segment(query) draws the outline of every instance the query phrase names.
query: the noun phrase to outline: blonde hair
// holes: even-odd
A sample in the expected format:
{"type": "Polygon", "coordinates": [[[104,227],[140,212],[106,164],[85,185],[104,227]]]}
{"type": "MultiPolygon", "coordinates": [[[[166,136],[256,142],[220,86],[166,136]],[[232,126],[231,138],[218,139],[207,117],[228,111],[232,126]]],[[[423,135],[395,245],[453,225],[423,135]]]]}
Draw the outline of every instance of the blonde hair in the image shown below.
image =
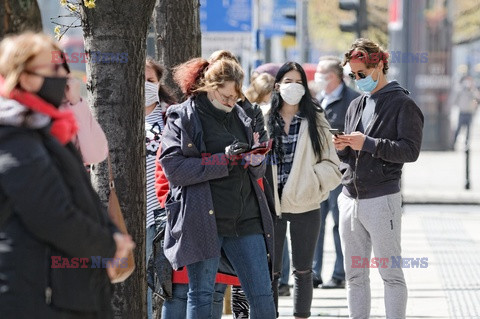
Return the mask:
{"type": "Polygon", "coordinates": [[[30,61],[43,50],[47,47],[53,51],[61,51],[61,50],[56,41],[48,35],[41,33],[26,32],[21,34],[5,37],[0,43],[0,74],[4,79],[3,93],[8,94],[18,85],[20,76],[30,61]]]}
{"type": "Polygon", "coordinates": [[[227,59],[235,61],[237,63],[239,63],[239,61],[235,55],[230,51],[224,50],[216,50],[218,51],[214,51],[210,56],[208,60],[209,63],[213,63],[214,62],[223,59],[227,59]]]}
{"type": "Polygon", "coordinates": [[[255,78],[250,85],[246,91],[245,95],[250,102],[255,103],[259,103],[263,101],[265,97],[273,91],[275,79],[274,77],[267,73],[262,73],[255,78]]]}

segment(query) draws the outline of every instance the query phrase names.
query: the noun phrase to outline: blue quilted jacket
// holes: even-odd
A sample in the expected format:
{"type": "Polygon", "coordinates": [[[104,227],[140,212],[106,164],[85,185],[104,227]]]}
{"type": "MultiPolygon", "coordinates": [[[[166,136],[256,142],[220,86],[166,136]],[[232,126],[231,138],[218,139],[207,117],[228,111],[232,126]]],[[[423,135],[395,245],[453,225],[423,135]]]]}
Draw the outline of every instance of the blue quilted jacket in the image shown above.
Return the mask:
{"type": "MultiPolygon", "coordinates": [[[[228,165],[204,165],[215,162],[213,158],[219,159],[224,154],[213,154],[208,158],[202,158],[202,153],[207,153],[202,137],[203,133],[200,119],[195,109],[196,98],[191,98],[181,104],[169,107],[167,114],[167,122],[162,137],[162,141],[160,161],[165,174],[170,184],[170,193],[166,202],[167,222],[164,243],[164,251],[167,258],[175,269],[200,261],[220,256],[221,252],[219,244],[213,204],[209,182],[211,180],[228,176],[228,165]]],[[[260,165],[255,167],[249,166],[249,173],[259,203],[269,263],[273,260],[273,225],[271,216],[264,193],[258,184],[257,179],[263,177],[266,166],[265,161],[260,165]]],[[[244,125],[250,144],[253,139],[253,132],[251,126],[251,120],[242,108],[234,107],[244,125]]]]}

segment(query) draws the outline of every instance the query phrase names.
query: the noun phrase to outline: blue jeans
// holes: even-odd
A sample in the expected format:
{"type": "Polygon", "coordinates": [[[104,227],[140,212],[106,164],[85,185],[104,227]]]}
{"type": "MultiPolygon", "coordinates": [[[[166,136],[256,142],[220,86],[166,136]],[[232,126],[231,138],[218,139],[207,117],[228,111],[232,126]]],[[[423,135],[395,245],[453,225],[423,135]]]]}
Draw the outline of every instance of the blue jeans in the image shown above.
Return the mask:
{"type": "Polygon", "coordinates": [[[321,275],[323,258],[323,253],[325,230],[325,221],[330,210],[334,220],[333,234],[336,254],[336,259],[332,278],[340,280],[345,280],[345,274],[343,262],[343,254],[341,248],[341,242],[339,232],[339,211],[337,203],[337,199],[342,189],[342,185],[339,185],[338,187],[331,191],[329,197],[321,203],[321,217],[320,232],[319,234],[312,266],[313,272],[317,279],[321,279],[321,275]]]}
{"type": "MultiPolygon", "coordinates": [[[[153,241],[155,234],[155,225],[151,225],[151,226],[146,228],[146,269],[148,266],[148,260],[150,256],[152,253],[153,245],[153,241]]],[[[147,307],[148,319],[152,319],[152,292],[151,288],[147,287],[147,307]]]]}
{"type": "Polygon", "coordinates": [[[287,240],[286,242],[285,240],[283,249],[282,266],[282,271],[281,276],[279,282],[280,285],[288,285],[289,283],[290,269],[290,257],[287,240]]]}
{"type": "MultiPolygon", "coordinates": [[[[187,303],[189,287],[188,284],[173,284],[173,295],[172,299],[165,300],[163,305],[161,318],[170,319],[183,319],[186,317],[187,309],[187,303]]],[[[227,285],[223,284],[217,283],[214,288],[212,310],[212,319],[221,319],[223,312],[223,301],[224,295],[227,285]]]]}
{"type": "Polygon", "coordinates": [[[455,133],[454,132],[453,144],[455,144],[457,138],[460,131],[462,127],[465,127],[466,129],[465,146],[468,146],[469,142],[470,134],[470,130],[472,119],[474,114],[470,113],[460,112],[459,114],[457,127],[455,133]]]}
{"type": "MultiPolygon", "coordinates": [[[[256,234],[247,236],[233,237],[227,237],[219,236],[219,243],[236,272],[246,296],[250,306],[250,319],[275,319],[276,313],[273,299],[271,279],[268,265],[266,248],[264,239],[262,234],[256,234]]],[[[187,319],[205,319],[212,318],[212,302],[213,298],[215,277],[218,269],[219,261],[219,257],[201,261],[187,266],[189,281],[189,287],[187,307],[187,319]]]]}

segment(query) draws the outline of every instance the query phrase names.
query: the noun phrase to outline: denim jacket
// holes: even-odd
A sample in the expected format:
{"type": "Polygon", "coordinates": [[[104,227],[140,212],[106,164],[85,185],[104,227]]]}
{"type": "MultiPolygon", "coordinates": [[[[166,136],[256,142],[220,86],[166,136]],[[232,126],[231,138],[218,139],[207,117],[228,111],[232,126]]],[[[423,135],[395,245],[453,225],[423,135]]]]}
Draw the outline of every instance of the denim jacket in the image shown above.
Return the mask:
{"type": "MultiPolygon", "coordinates": [[[[165,255],[175,269],[200,261],[221,256],[221,252],[219,244],[213,204],[209,182],[210,180],[228,176],[228,165],[222,163],[223,154],[213,154],[207,158],[201,156],[205,151],[205,145],[202,138],[203,132],[201,123],[195,108],[196,98],[191,98],[179,105],[171,106],[167,112],[167,122],[162,137],[160,161],[165,174],[170,184],[170,193],[166,203],[167,219],[164,247],[165,255]],[[207,163],[215,163],[218,165],[204,165],[207,163]]],[[[264,176],[266,166],[265,162],[255,167],[249,166],[249,173],[258,201],[260,209],[269,263],[273,258],[273,223],[264,193],[256,180],[264,176]]],[[[253,139],[253,132],[251,126],[251,120],[242,108],[234,107],[245,128],[250,144],[253,139]]]]}

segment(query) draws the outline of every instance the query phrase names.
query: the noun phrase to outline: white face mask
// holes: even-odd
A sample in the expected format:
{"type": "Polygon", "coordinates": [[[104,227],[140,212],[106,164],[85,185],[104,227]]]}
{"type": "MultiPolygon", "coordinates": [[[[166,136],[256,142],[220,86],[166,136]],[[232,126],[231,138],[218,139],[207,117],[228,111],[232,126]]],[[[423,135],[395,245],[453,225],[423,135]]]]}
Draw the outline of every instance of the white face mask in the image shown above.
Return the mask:
{"type": "Polygon", "coordinates": [[[233,109],[233,107],[228,106],[221,103],[216,99],[213,99],[211,102],[214,107],[220,110],[228,113],[232,111],[233,109]]]}
{"type": "Polygon", "coordinates": [[[280,94],[283,100],[287,103],[291,105],[295,105],[298,104],[305,93],[305,89],[303,85],[298,83],[282,83],[279,87],[280,94]]]}
{"type": "Polygon", "coordinates": [[[316,84],[318,90],[321,91],[325,90],[329,83],[326,78],[328,77],[324,74],[316,72],[315,75],[314,80],[316,84]]]}
{"type": "Polygon", "coordinates": [[[153,104],[159,102],[158,88],[158,84],[146,81],[145,84],[145,107],[151,106],[153,104]]]}

